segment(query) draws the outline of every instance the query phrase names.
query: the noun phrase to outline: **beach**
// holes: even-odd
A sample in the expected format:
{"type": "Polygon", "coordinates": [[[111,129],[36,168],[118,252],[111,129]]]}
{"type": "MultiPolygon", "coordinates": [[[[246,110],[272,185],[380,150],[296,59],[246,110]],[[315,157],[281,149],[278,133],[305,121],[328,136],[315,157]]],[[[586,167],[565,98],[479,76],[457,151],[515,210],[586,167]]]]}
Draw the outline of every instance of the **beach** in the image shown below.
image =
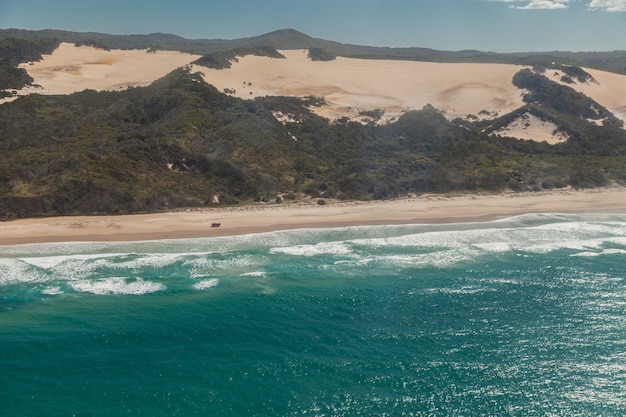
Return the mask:
{"type": "MultiPolygon", "coordinates": [[[[388,122],[407,111],[431,104],[449,118],[488,112],[492,116],[513,110],[522,105],[523,91],[514,87],[510,80],[522,67],[502,64],[441,64],[422,62],[341,58],[327,62],[312,62],[303,50],[281,51],[287,59],[253,56],[239,57],[229,69],[215,70],[191,64],[200,56],[170,51],[111,51],[63,43],[50,55],[45,55],[41,61],[23,65],[39,86],[26,88],[18,94],[69,94],[86,89],[117,91],[131,87],[147,85],[178,67],[185,66],[203,74],[205,80],[220,90],[244,99],[268,96],[323,97],[327,105],[311,109],[330,120],[345,117],[363,121],[363,111],[381,109],[386,115],[381,122],[388,122]]],[[[369,225],[458,222],[476,222],[527,213],[626,210],[626,190],[622,188],[587,190],[557,190],[533,193],[430,195],[374,202],[324,200],[326,204],[318,205],[316,199],[280,204],[244,204],[232,207],[204,207],[153,214],[84,216],[11,220],[0,224],[0,245],[45,242],[81,241],[130,241],[238,235],[289,229],[369,225]],[[212,222],[221,222],[221,227],[211,227],[212,222]]],[[[591,71],[596,83],[574,85],[620,117],[624,117],[624,76],[597,71],[591,71]]],[[[554,125],[527,114],[497,132],[512,137],[557,143],[567,139],[556,134],[554,125]]],[[[273,114],[283,124],[298,123],[291,114],[273,114]]]]}
{"type": "MultiPolygon", "coordinates": [[[[233,60],[231,68],[213,69],[193,64],[200,56],[173,51],[123,50],[106,50],[63,43],[52,54],[43,56],[43,60],[20,64],[34,80],[34,84],[16,92],[17,96],[0,99],[0,105],[29,94],[53,95],[58,94],[70,94],[88,89],[99,91],[121,91],[128,88],[146,86],[176,69],[182,67],[201,74],[207,83],[232,96],[247,100],[268,96],[315,97],[323,98],[325,105],[309,107],[311,111],[332,121],[346,117],[362,123],[376,122],[383,124],[393,122],[408,110],[419,110],[428,105],[435,107],[449,120],[460,118],[493,118],[509,113],[523,105],[524,91],[514,86],[511,79],[524,67],[518,65],[475,63],[443,63],[338,57],[331,61],[311,61],[306,50],[279,50],[284,59],[250,55],[233,60]],[[373,118],[372,114],[380,114],[380,119],[373,118]]],[[[596,81],[567,85],[598,102],[622,120],[626,120],[626,76],[597,70],[585,69],[596,81]]],[[[568,139],[565,135],[556,133],[557,126],[551,122],[542,120],[525,113],[493,134],[558,144],[568,139]]],[[[273,115],[284,124],[297,122],[292,115],[277,112],[273,115]]],[[[554,81],[561,83],[562,72],[557,71],[544,74],[554,81]]]]}
{"type": "Polygon", "coordinates": [[[485,221],[529,213],[618,212],[626,212],[626,188],[605,188],[584,190],[564,190],[530,193],[436,195],[432,194],[394,200],[365,202],[361,201],[339,202],[324,200],[324,205],[317,204],[318,198],[307,202],[274,204],[251,204],[238,206],[214,208],[192,208],[168,212],[150,214],[52,217],[14,220],[0,223],[0,245],[9,245],[50,242],[135,241],[241,235],[293,229],[322,228],[369,225],[459,223],[485,221]],[[212,227],[213,222],[220,222],[220,227],[212,227]]]}

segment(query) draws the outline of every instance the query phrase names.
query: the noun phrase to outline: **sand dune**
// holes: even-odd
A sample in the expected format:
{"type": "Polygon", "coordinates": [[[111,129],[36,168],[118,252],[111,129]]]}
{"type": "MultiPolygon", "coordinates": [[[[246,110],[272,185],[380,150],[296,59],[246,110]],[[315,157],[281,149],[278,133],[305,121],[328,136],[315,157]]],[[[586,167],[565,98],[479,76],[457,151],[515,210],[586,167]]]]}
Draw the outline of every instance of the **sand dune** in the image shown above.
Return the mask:
{"type": "Polygon", "coordinates": [[[558,127],[555,123],[542,120],[535,116],[529,113],[525,113],[505,127],[495,131],[491,134],[526,140],[537,140],[540,138],[550,144],[556,144],[566,141],[570,138],[566,133],[558,131],[558,127]]]}
{"type": "Polygon", "coordinates": [[[120,90],[135,86],[146,86],[175,69],[188,64],[200,56],[170,51],[157,51],[149,54],[146,50],[113,50],[109,51],[86,46],[77,47],[68,43],[63,43],[50,55],[45,55],[41,61],[20,65],[34,78],[34,84],[41,87],[29,87],[19,94],[37,93],[42,94],[69,94],[87,89],[100,90],[120,90]]]}
{"type": "Polygon", "coordinates": [[[568,84],[564,84],[559,80],[562,74],[558,72],[547,71],[545,75],[552,80],[568,86],[588,96],[609,110],[622,120],[626,121],[626,75],[616,74],[592,69],[584,68],[597,82],[568,84]]]}
{"type": "MultiPolygon", "coordinates": [[[[523,91],[512,85],[512,77],[523,67],[504,64],[435,63],[410,61],[357,59],[340,57],[332,61],[310,61],[305,50],[280,51],[287,59],[252,56],[241,57],[228,69],[217,70],[193,65],[191,70],[202,72],[205,80],[220,90],[244,99],[270,95],[323,97],[328,105],[312,109],[318,114],[332,120],[344,117],[364,122],[373,120],[364,111],[383,110],[382,123],[394,120],[407,110],[419,109],[429,104],[442,111],[448,119],[473,117],[492,118],[505,114],[522,106],[523,91]]],[[[170,51],[158,51],[150,54],[145,50],[113,50],[109,51],[63,43],[59,48],[39,61],[23,65],[39,87],[27,87],[18,94],[68,94],[86,89],[103,90],[120,90],[134,86],[145,86],[176,68],[189,65],[200,56],[170,51]]],[[[626,76],[594,70],[587,70],[598,82],[571,86],[592,98],[626,121],[626,76]]],[[[531,118],[512,125],[503,134],[514,137],[557,142],[564,138],[552,135],[554,129],[531,118]]],[[[560,77],[548,71],[547,75],[557,81],[560,77]]]]}
{"type": "Polygon", "coordinates": [[[268,95],[300,96],[323,96],[329,105],[315,110],[320,115],[333,119],[341,117],[359,118],[359,112],[380,109],[385,111],[385,120],[393,120],[407,110],[418,109],[429,104],[445,112],[447,118],[465,117],[469,114],[477,115],[483,110],[491,114],[501,114],[509,112],[522,105],[522,92],[511,84],[512,77],[521,67],[511,65],[491,64],[450,64],[389,60],[370,60],[339,57],[332,61],[310,61],[305,50],[281,51],[287,59],[247,56],[239,59],[230,69],[216,70],[199,67],[193,69],[203,73],[206,81],[221,90],[235,91],[234,95],[244,99],[268,95]]]}

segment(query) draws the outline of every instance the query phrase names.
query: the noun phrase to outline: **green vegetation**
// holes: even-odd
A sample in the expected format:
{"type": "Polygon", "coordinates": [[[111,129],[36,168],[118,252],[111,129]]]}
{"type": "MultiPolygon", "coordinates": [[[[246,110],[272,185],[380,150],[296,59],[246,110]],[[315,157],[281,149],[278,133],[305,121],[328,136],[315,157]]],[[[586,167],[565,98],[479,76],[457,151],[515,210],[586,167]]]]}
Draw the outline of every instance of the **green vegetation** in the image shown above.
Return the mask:
{"type": "MultiPolygon", "coordinates": [[[[570,84],[575,82],[584,83],[597,83],[597,81],[588,73],[582,69],[578,67],[572,66],[560,66],[560,68],[565,74],[564,78],[566,76],[570,84]]],[[[562,77],[562,81],[566,81],[563,79],[562,77]]]]}
{"type": "Polygon", "coordinates": [[[37,61],[41,59],[42,54],[50,54],[58,47],[59,41],[52,38],[39,38],[36,40],[30,40],[18,38],[0,38],[0,59],[3,64],[14,65],[31,61],[37,61]]]}
{"type": "MultiPolygon", "coordinates": [[[[145,88],[136,88],[120,92],[86,91],[68,96],[26,96],[0,107],[0,151],[5,158],[0,170],[0,215],[12,218],[43,215],[148,212],[188,206],[212,205],[216,195],[222,205],[250,201],[275,201],[278,195],[307,195],[314,198],[383,199],[423,192],[533,190],[566,186],[591,187],[615,183],[626,184],[626,133],[614,123],[603,127],[579,122],[581,108],[552,103],[542,116],[558,118],[568,125],[573,139],[558,145],[489,137],[483,122],[459,124],[448,122],[438,110],[428,105],[423,110],[407,112],[392,124],[377,126],[344,120],[334,123],[310,113],[306,105],[318,104],[314,98],[269,97],[246,101],[231,97],[200,81],[199,75],[181,69],[145,88]],[[292,116],[299,123],[280,124],[271,113],[275,110],[292,116]]],[[[554,87],[523,71],[517,81],[537,89],[554,87]]],[[[526,110],[539,111],[543,106],[530,101],[526,110]]],[[[563,100],[572,101],[568,91],[563,100]]]]}
{"type": "Polygon", "coordinates": [[[308,49],[308,58],[314,61],[331,61],[336,59],[337,55],[325,49],[316,47],[312,47],[308,49]]]}
{"type": "Polygon", "coordinates": [[[218,52],[206,55],[205,55],[192,63],[209,68],[216,69],[223,69],[232,67],[232,61],[237,62],[239,57],[243,57],[248,55],[261,56],[273,58],[285,58],[285,56],[281,54],[274,48],[265,46],[238,48],[225,52],[218,52]]]}
{"type": "Polygon", "coordinates": [[[570,87],[555,83],[551,81],[542,75],[535,73],[527,68],[518,72],[513,79],[513,84],[519,88],[530,91],[524,97],[525,102],[531,104],[537,113],[554,113],[552,120],[556,119],[558,114],[569,116],[569,120],[564,120],[556,124],[563,125],[569,125],[571,129],[578,130],[571,126],[573,124],[580,128],[584,129],[588,124],[587,120],[596,120],[601,121],[605,127],[611,125],[619,127],[623,127],[623,122],[617,118],[605,108],[583,94],[577,92],[570,87]]]}
{"type": "Polygon", "coordinates": [[[31,40],[15,38],[0,39],[0,98],[10,96],[12,93],[2,90],[16,89],[20,89],[26,85],[32,83],[32,79],[24,69],[16,67],[22,63],[41,60],[42,54],[49,54],[58,47],[59,42],[53,39],[45,38],[35,40],[31,40]]]}
{"type": "MultiPolygon", "coordinates": [[[[186,69],[177,70],[147,87],[115,92],[86,91],[68,96],[26,96],[0,106],[0,151],[4,157],[0,169],[0,219],[49,215],[153,212],[181,207],[261,201],[276,202],[308,196],[323,204],[329,198],[352,199],[384,199],[424,192],[538,190],[571,186],[581,188],[626,183],[626,132],[620,119],[589,98],[540,74],[548,70],[558,70],[575,82],[595,82],[586,72],[569,62],[555,66],[544,57],[531,56],[535,70],[522,69],[513,79],[515,85],[526,90],[523,107],[493,120],[457,120],[450,122],[433,106],[407,112],[388,125],[363,124],[344,119],[332,123],[308,110],[324,104],[323,98],[264,97],[245,101],[223,94],[186,69]],[[526,113],[551,122],[571,138],[557,145],[490,135],[526,113]],[[277,111],[298,122],[282,124],[273,116],[277,111]]],[[[17,64],[39,59],[43,53],[49,53],[62,41],[83,42],[92,46],[115,48],[141,44],[143,48],[167,49],[167,45],[186,45],[191,49],[212,48],[197,63],[214,68],[225,68],[239,56],[251,54],[281,58],[276,49],[304,48],[318,58],[360,53],[382,57],[504,61],[523,57],[467,51],[452,54],[416,48],[399,49],[356,47],[318,40],[287,30],[238,41],[190,41],[164,34],[129,37],[44,31],[0,31],[0,83],[6,88],[16,88],[33,81],[17,64]],[[1,36],[23,34],[22,40],[1,36]]],[[[375,121],[382,117],[382,110],[362,111],[360,115],[375,121]]]]}
{"type": "Polygon", "coordinates": [[[107,44],[101,41],[90,39],[84,39],[86,40],[82,40],[75,43],[75,46],[79,47],[82,46],[87,46],[107,51],[110,51],[111,49],[107,44]]]}

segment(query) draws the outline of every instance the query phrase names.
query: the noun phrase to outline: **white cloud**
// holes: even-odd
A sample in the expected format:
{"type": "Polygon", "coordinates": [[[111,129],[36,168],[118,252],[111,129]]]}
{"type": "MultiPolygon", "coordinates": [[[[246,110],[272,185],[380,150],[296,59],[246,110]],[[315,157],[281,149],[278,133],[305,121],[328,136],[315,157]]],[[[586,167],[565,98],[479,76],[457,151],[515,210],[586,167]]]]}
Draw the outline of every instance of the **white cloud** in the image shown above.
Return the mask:
{"type": "Polygon", "coordinates": [[[541,9],[551,9],[549,10],[558,9],[563,9],[569,7],[565,4],[571,0],[531,0],[529,3],[523,6],[511,6],[518,9],[526,10],[541,9]]]}
{"type": "MultiPolygon", "coordinates": [[[[508,3],[516,3],[510,6],[511,8],[523,10],[529,10],[546,9],[551,10],[560,9],[564,9],[568,7],[567,3],[573,0],[488,0],[493,1],[508,3]]],[[[624,2],[621,0],[615,0],[613,1],[624,2]]]]}
{"type": "Polygon", "coordinates": [[[597,10],[611,12],[626,12],[626,0],[592,0],[588,5],[589,10],[597,10]]]}
{"type": "MultiPolygon", "coordinates": [[[[578,0],[486,0],[493,2],[511,3],[510,8],[522,10],[550,10],[565,9],[569,7],[568,3],[578,0]]],[[[626,0],[589,0],[587,6],[588,10],[594,11],[617,12],[626,12],[626,0]]]]}

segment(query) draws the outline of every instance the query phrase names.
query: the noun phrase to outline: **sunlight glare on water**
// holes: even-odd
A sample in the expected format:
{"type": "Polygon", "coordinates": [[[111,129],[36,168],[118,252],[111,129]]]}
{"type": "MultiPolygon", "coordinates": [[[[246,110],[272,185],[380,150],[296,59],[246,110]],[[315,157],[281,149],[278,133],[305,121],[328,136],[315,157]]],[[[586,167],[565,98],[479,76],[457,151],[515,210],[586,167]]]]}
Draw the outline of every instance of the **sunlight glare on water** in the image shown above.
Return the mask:
{"type": "Polygon", "coordinates": [[[484,223],[311,229],[232,237],[124,243],[76,243],[0,246],[0,375],[4,416],[112,415],[290,415],[343,416],[366,415],[624,415],[626,408],[626,216],[614,214],[575,215],[537,214],[484,223]]]}

